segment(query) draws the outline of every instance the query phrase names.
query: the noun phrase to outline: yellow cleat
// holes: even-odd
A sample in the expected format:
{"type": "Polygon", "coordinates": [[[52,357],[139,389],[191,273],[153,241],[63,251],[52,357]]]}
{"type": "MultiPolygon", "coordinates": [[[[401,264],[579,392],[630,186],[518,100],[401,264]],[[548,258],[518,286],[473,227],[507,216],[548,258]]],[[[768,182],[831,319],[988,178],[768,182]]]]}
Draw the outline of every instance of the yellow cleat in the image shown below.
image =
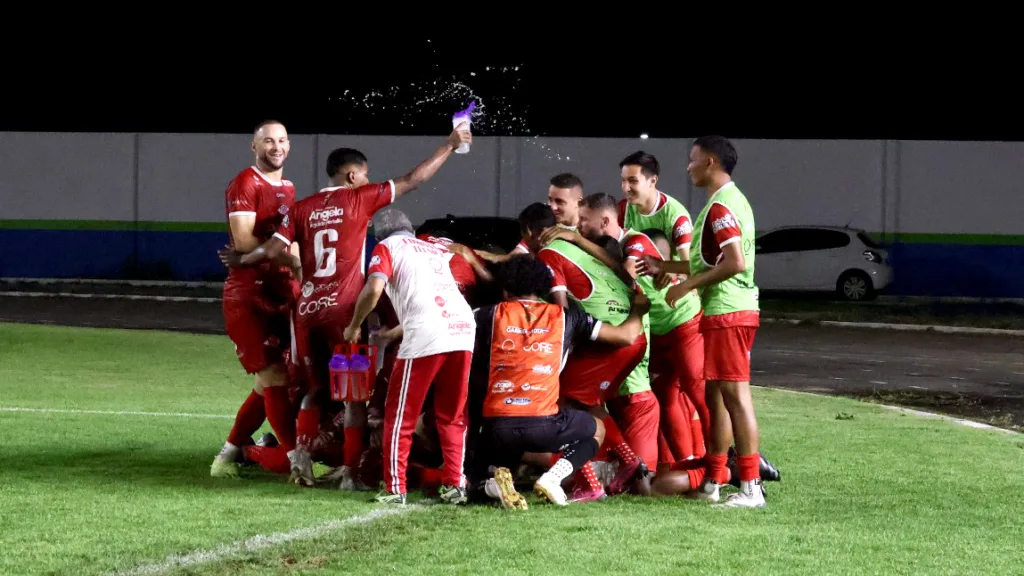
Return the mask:
{"type": "Polygon", "coordinates": [[[237,462],[223,460],[218,458],[213,461],[210,470],[210,475],[214,478],[238,478],[240,468],[237,462]]]}
{"type": "Polygon", "coordinates": [[[502,467],[496,469],[494,475],[495,482],[500,493],[500,500],[503,508],[517,510],[528,510],[528,505],[525,499],[515,490],[513,478],[509,469],[502,467]]]}

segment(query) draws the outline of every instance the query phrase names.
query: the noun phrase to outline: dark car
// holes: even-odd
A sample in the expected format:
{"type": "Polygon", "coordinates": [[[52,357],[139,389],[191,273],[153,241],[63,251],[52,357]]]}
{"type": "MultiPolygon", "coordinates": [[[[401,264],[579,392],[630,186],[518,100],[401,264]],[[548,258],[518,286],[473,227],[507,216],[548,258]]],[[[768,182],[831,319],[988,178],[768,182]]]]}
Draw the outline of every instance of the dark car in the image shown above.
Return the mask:
{"type": "Polygon", "coordinates": [[[442,235],[476,250],[483,250],[494,253],[507,253],[512,251],[521,239],[518,221],[512,218],[500,217],[472,216],[456,216],[448,214],[443,218],[436,218],[427,220],[417,228],[417,234],[430,233],[442,235]]]}

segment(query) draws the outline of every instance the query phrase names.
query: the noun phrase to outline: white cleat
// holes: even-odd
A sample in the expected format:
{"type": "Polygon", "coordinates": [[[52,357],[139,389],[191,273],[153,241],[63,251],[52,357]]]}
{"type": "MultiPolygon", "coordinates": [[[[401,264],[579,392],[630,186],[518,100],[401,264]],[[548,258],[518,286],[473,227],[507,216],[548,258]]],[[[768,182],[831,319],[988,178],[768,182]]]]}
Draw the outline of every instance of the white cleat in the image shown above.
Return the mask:
{"type": "Polygon", "coordinates": [[[760,508],[766,505],[764,490],[759,479],[741,483],[739,492],[729,495],[722,503],[713,505],[714,508],[760,508]]]}
{"type": "Polygon", "coordinates": [[[721,485],[714,481],[706,479],[700,487],[696,490],[694,490],[687,494],[687,497],[691,499],[706,501],[712,503],[717,503],[720,499],[720,495],[721,485]]]}
{"type": "Polygon", "coordinates": [[[291,466],[291,474],[288,481],[302,486],[311,487],[315,485],[315,477],[313,471],[313,464],[309,452],[301,448],[297,448],[287,453],[291,466]]]}
{"type": "Polygon", "coordinates": [[[561,485],[559,480],[546,473],[535,482],[534,487],[535,493],[555,505],[564,506],[568,505],[568,499],[561,485]]]}

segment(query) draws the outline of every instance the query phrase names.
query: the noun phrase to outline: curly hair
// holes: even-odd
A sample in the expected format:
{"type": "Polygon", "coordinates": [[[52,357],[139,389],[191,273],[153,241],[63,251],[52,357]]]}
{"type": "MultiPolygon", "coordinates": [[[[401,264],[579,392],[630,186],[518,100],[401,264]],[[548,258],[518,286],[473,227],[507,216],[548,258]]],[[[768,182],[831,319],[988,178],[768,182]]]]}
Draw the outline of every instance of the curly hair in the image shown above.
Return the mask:
{"type": "Polygon", "coordinates": [[[511,297],[535,296],[545,296],[550,293],[553,281],[553,276],[548,266],[530,254],[520,254],[512,257],[498,265],[496,276],[497,284],[511,297]]]}

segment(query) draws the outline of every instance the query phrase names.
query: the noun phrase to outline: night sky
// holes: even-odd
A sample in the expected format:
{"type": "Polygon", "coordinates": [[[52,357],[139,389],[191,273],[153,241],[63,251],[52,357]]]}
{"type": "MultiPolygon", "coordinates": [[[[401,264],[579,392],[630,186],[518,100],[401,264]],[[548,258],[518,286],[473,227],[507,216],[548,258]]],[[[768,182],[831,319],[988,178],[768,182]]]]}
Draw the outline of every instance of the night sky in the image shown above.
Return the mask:
{"type": "Polygon", "coordinates": [[[607,46],[598,53],[582,49],[540,55],[518,46],[467,51],[465,39],[424,38],[391,42],[385,55],[378,50],[292,50],[282,62],[249,58],[245,51],[197,55],[146,56],[146,67],[126,61],[130,53],[97,69],[63,69],[60,74],[28,67],[13,71],[17,89],[8,88],[0,115],[0,129],[22,131],[219,132],[248,133],[258,121],[269,118],[282,120],[292,133],[442,135],[451,130],[449,117],[476,95],[486,108],[474,135],[617,137],[691,137],[714,132],[735,138],[808,138],[986,140],[1024,140],[1024,130],[1010,92],[980,90],[978,85],[956,79],[943,61],[925,62],[917,56],[879,58],[862,50],[845,57],[803,50],[798,56],[748,51],[741,57],[714,52],[694,53],[691,46],[672,45],[643,51],[633,46],[607,46]]]}

